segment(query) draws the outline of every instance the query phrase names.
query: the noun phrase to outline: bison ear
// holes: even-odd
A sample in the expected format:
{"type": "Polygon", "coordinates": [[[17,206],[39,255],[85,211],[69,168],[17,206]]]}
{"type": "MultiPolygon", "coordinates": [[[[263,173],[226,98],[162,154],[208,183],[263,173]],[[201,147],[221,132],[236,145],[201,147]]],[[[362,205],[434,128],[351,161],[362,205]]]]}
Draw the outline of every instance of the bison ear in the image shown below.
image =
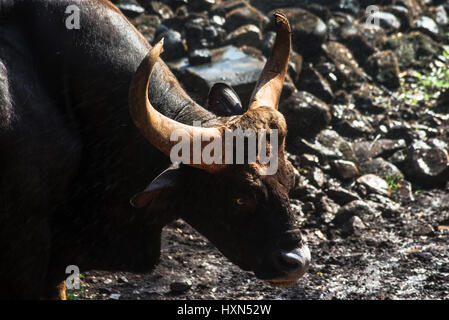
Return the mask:
{"type": "Polygon", "coordinates": [[[215,83],[210,90],[208,95],[207,106],[208,109],[218,116],[227,116],[238,115],[243,114],[246,110],[243,109],[242,104],[236,92],[228,85],[224,83],[215,83]]]}
{"type": "Polygon", "coordinates": [[[178,186],[180,183],[183,168],[179,163],[175,163],[165,170],[160,174],[148,185],[146,189],[139,193],[133,196],[130,200],[131,205],[137,208],[141,208],[147,206],[157,195],[160,191],[178,186]]]}

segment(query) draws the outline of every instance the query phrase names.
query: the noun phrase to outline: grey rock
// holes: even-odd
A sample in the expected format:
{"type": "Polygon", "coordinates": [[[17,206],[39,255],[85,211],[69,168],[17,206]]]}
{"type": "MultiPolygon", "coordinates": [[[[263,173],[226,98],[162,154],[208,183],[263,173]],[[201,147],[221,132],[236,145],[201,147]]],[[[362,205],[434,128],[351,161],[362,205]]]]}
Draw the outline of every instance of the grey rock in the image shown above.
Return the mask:
{"type": "Polygon", "coordinates": [[[187,55],[187,51],[186,50],[180,33],[174,30],[169,29],[165,28],[160,25],[156,33],[155,43],[159,42],[164,37],[164,50],[161,56],[165,61],[169,61],[178,59],[187,55]]]}
{"type": "Polygon", "coordinates": [[[357,82],[362,82],[365,78],[364,72],[360,67],[354,57],[353,53],[346,47],[342,44],[338,42],[334,41],[330,41],[324,44],[323,44],[322,48],[328,58],[332,61],[336,68],[337,72],[337,78],[343,80],[347,86],[353,85],[357,82]]]}
{"type": "Polygon", "coordinates": [[[386,112],[389,101],[388,97],[386,97],[385,92],[381,90],[376,86],[369,83],[363,83],[359,88],[351,93],[352,101],[356,107],[360,112],[371,114],[378,114],[386,112]]]}
{"type": "Polygon", "coordinates": [[[422,16],[415,20],[414,29],[428,35],[434,39],[438,39],[440,34],[440,30],[437,24],[432,18],[426,16],[422,16]]]}
{"type": "Polygon", "coordinates": [[[400,30],[401,26],[400,20],[394,15],[390,13],[382,11],[378,11],[370,14],[370,18],[375,21],[379,21],[379,24],[388,34],[396,32],[400,30]]]}
{"type": "Polygon", "coordinates": [[[181,281],[177,281],[170,283],[170,290],[174,293],[183,293],[189,290],[192,286],[192,282],[189,280],[179,280],[181,281]]]}
{"type": "Polygon", "coordinates": [[[322,76],[313,66],[309,66],[300,70],[300,78],[298,75],[298,81],[295,83],[298,90],[302,90],[311,93],[326,103],[331,103],[334,97],[332,89],[329,83],[324,76],[322,76]]]}
{"type": "Polygon", "coordinates": [[[399,72],[399,65],[398,60],[394,53],[390,50],[378,52],[370,56],[367,60],[365,65],[365,69],[367,73],[371,75],[374,80],[388,88],[392,90],[398,89],[400,85],[399,72]]]}
{"type": "Polygon", "coordinates": [[[353,201],[360,200],[360,197],[355,193],[344,188],[340,187],[332,187],[326,190],[326,194],[337,203],[340,205],[345,205],[353,201]]]}
{"type": "Polygon", "coordinates": [[[393,164],[381,158],[375,158],[375,159],[362,163],[359,167],[362,174],[373,174],[378,176],[384,179],[395,177],[399,181],[403,181],[404,177],[403,173],[393,164]]]}
{"type": "Polygon", "coordinates": [[[330,160],[341,159],[345,160],[354,161],[355,159],[355,155],[353,150],[352,143],[341,137],[336,131],[328,129],[324,129],[312,140],[300,139],[298,147],[303,149],[304,152],[311,153],[316,155],[322,160],[330,160]]]}
{"type": "Polygon", "coordinates": [[[350,218],[355,216],[359,217],[363,222],[372,221],[381,215],[381,212],[376,210],[372,203],[369,201],[357,200],[349,203],[340,208],[334,220],[335,225],[340,226],[347,222],[350,218]]]}
{"type": "Polygon", "coordinates": [[[327,127],[330,122],[331,118],[328,105],[311,94],[304,91],[300,91],[294,93],[279,105],[279,111],[285,116],[288,128],[289,128],[289,138],[295,139],[297,137],[310,137],[314,136],[319,132],[327,127]]]}
{"type": "Polygon", "coordinates": [[[389,37],[386,44],[393,50],[398,60],[399,66],[401,70],[414,66],[418,67],[421,65],[427,65],[428,61],[436,59],[437,57],[443,50],[440,44],[428,36],[418,31],[417,31],[406,34],[399,33],[389,37]]]}
{"type": "Polygon", "coordinates": [[[361,114],[353,105],[349,105],[333,104],[331,108],[332,118],[331,124],[336,131],[343,136],[352,138],[355,136],[365,136],[373,133],[373,129],[370,123],[370,119],[366,116],[361,114]]]}
{"type": "Polygon", "coordinates": [[[212,61],[212,57],[210,51],[207,49],[197,49],[190,52],[188,57],[189,63],[192,66],[204,64],[209,63],[212,61]]]}
{"type": "Polygon", "coordinates": [[[228,35],[225,40],[225,44],[230,45],[234,45],[238,47],[246,45],[249,46],[257,47],[257,48],[261,46],[262,37],[260,29],[256,26],[251,24],[247,24],[240,27],[235,30],[228,35]]]}
{"type": "Polygon", "coordinates": [[[231,86],[236,92],[240,98],[244,106],[248,105],[251,94],[264,66],[264,62],[254,58],[246,54],[241,50],[233,46],[224,47],[210,50],[211,54],[211,63],[204,64],[197,66],[188,66],[186,59],[169,64],[170,68],[174,71],[178,78],[187,90],[192,94],[199,97],[204,104],[208,93],[214,84],[218,82],[223,82],[231,86]]]}
{"type": "MultiPolygon", "coordinates": [[[[288,8],[279,10],[288,17],[292,31],[292,45],[294,50],[305,57],[314,57],[326,39],[327,35],[327,26],[319,17],[305,10],[297,8],[288,8]]],[[[273,17],[272,13],[267,16],[273,17]]]]}
{"type": "Polygon", "coordinates": [[[380,157],[386,157],[390,156],[396,152],[403,149],[407,147],[406,141],[403,139],[394,140],[396,139],[380,139],[373,141],[362,141],[354,143],[354,151],[359,163],[362,163],[373,158],[380,157]]]}
{"type": "Polygon", "coordinates": [[[330,162],[332,168],[335,174],[340,178],[344,180],[348,179],[352,179],[360,175],[359,169],[357,167],[354,163],[350,161],[340,160],[335,160],[330,162]]]}
{"type": "Polygon", "coordinates": [[[361,219],[357,216],[351,216],[341,227],[341,231],[346,235],[354,235],[358,236],[359,235],[367,228],[366,226],[361,219]]]}
{"type": "Polygon", "coordinates": [[[123,13],[125,15],[129,18],[134,18],[144,13],[145,11],[145,9],[139,5],[135,4],[127,3],[122,3],[120,4],[116,4],[116,5],[123,13]]]}
{"type": "Polygon", "coordinates": [[[248,4],[237,8],[229,12],[225,16],[226,21],[224,26],[227,31],[231,32],[235,30],[244,25],[251,24],[256,26],[262,30],[269,23],[270,19],[260,12],[260,11],[248,4]]]}
{"type": "Polygon", "coordinates": [[[416,182],[426,186],[431,186],[438,185],[448,180],[449,172],[449,159],[447,150],[438,147],[430,146],[422,142],[415,142],[408,148],[407,157],[405,161],[404,172],[408,180],[416,182]]]}
{"type": "Polygon", "coordinates": [[[390,191],[387,182],[383,179],[373,174],[365,174],[357,179],[357,182],[366,187],[369,191],[377,193],[383,195],[389,195],[390,191]]]}

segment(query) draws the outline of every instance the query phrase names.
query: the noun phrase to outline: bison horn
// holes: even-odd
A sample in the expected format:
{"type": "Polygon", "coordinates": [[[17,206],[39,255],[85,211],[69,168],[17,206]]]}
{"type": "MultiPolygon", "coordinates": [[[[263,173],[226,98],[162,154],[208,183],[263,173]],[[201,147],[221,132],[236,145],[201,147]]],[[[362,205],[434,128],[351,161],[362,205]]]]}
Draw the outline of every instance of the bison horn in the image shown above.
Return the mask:
{"type": "MultiPolygon", "coordinates": [[[[201,150],[210,142],[223,136],[223,128],[207,128],[190,126],[176,121],[165,116],[158,112],[151,104],[148,98],[148,88],[153,69],[159,57],[163,50],[163,38],[149,52],[143,60],[137,70],[131,82],[129,94],[129,105],[131,118],[136,126],[144,137],[154,146],[169,157],[172,149],[178,142],[170,139],[173,132],[177,131],[188,136],[191,145],[195,139],[201,139],[201,150]]],[[[217,164],[207,164],[200,163],[195,165],[191,158],[189,165],[210,171],[215,171],[224,165],[217,164]]],[[[193,150],[192,144],[190,150],[193,150]]]]}
{"type": "Polygon", "coordinates": [[[263,106],[270,107],[277,109],[287,71],[288,67],[291,44],[291,29],[287,17],[279,11],[274,14],[277,35],[269,58],[265,65],[257,84],[252,94],[249,105],[249,110],[263,106]]]}

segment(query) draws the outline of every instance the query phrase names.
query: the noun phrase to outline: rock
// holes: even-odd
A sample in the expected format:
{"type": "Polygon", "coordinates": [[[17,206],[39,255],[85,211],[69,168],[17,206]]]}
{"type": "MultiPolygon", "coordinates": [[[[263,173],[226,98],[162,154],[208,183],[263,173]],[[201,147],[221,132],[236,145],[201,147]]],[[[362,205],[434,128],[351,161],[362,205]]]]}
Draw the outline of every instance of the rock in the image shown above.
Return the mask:
{"type": "Polygon", "coordinates": [[[335,215],[340,207],[340,206],[327,197],[323,195],[316,203],[316,208],[314,213],[314,217],[316,221],[319,225],[326,224],[330,224],[328,223],[332,222],[335,217],[335,215]]]}
{"type": "Polygon", "coordinates": [[[365,17],[365,19],[371,19],[371,21],[378,21],[381,28],[384,29],[387,34],[390,34],[399,31],[401,27],[401,24],[398,18],[394,15],[390,13],[382,11],[377,11],[373,13],[370,13],[370,16],[365,17]]]}
{"type": "Polygon", "coordinates": [[[429,224],[425,224],[421,226],[420,226],[418,230],[413,234],[416,236],[426,236],[433,235],[435,232],[434,228],[429,224]]]}
{"type": "Polygon", "coordinates": [[[383,113],[387,111],[387,107],[389,103],[389,97],[386,97],[385,92],[380,89],[376,86],[368,83],[363,83],[359,88],[351,92],[352,101],[357,109],[362,112],[369,114],[378,114],[383,113]]]}
{"type": "Polygon", "coordinates": [[[304,7],[308,5],[311,1],[309,0],[275,0],[277,1],[269,0],[249,0],[250,4],[263,12],[268,12],[274,9],[289,7],[294,6],[300,7],[304,7]]]}
{"type": "Polygon", "coordinates": [[[449,25],[449,19],[446,11],[442,5],[438,5],[440,6],[428,8],[430,9],[428,11],[430,17],[440,26],[444,26],[442,27],[449,25]]]}
{"type": "MultiPolygon", "coordinates": [[[[263,34],[263,38],[262,42],[261,49],[264,55],[264,56],[268,58],[274,45],[276,36],[276,32],[272,31],[268,31],[263,34]]],[[[292,50],[291,53],[292,55],[293,53],[297,55],[297,53],[292,50]]],[[[292,56],[290,56],[290,59],[292,59],[292,56]]]]}
{"type": "Polygon", "coordinates": [[[188,7],[192,9],[194,11],[208,11],[218,2],[220,2],[217,0],[189,0],[188,3],[188,7]]]}
{"type": "Polygon", "coordinates": [[[429,61],[436,59],[440,55],[443,50],[441,45],[428,36],[420,32],[416,31],[408,34],[400,34],[392,35],[387,41],[387,46],[390,47],[398,59],[399,66],[400,70],[415,66],[419,67],[422,64],[427,65],[429,61]]]}
{"type": "MultiPolygon", "coordinates": [[[[304,56],[314,58],[319,51],[327,36],[327,28],[325,23],[319,18],[306,10],[294,8],[290,8],[286,9],[279,9],[288,17],[292,31],[292,46],[295,51],[304,56]]],[[[268,15],[274,22],[273,14],[268,15]]],[[[273,25],[273,21],[271,25],[273,25]]]]}
{"type": "Polygon", "coordinates": [[[236,91],[244,106],[248,105],[251,94],[264,66],[264,62],[250,56],[233,46],[224,47],[210,50],[212,62],[210,63],[197,66],[186,66],[187,61],[170,64],[170,67],[181,81],[183,85],[189,92],[205,100],[209,91],[216,82],[223,82],[229,85],[236,91]]]}
{"type": "Polygon", "coordinates": [[[156,36],[155,43],[159,42],[164,37],[164,51],[162,52],[161,57],[164,61],[169,61],[178,59],[187,55],[187,51],[186,50],[180,33],[171,29],[167,29],[161,25],[156,32],[156,36]]]}
{"type": "Polygon", "coordinates": [[[119,300],[121,296],[121,294],[114,293],[116,294],[111,294],[109,297],[110,299],[115,300],[119,300]]]}
{"type": "Polygon", "coordinates": [[[360,200],[360,198],[357,194],[346,189],[341,187],[331,187],[326,190],[326,194],[337,203],[340,205],[345,205],[353,201],[360,200]]]}
{"type": "Polygon", "coordinates": [[[248,1],[244,0],[238,0],[234,1],[220,1],[215,4],[210,10],[209,12],[213,15],[226,16],[226,14],[238,8],[244,8],[248,6],[249,5],[248,1]]]}
{"type": "Polygon", "coordinates": [[[415,22],[413,28],[414,30],[419,31],[431,37],[436,40],[438,40],[440,35],[440,30],[437,24],[432,18],[426,16],[422,16],[415,20],[415,22]]]}
{"type": "MultiPolygon", "coordinates": [[[[296,86],[300,78],[301,73],[302,75],[303,58],[302,56],[291,50],[289,65],[288,69],[288,73],[293,81],[296,86]]],[[[264,50],[264,54],[267,58],[270,53],[271,51],[266,54],[265,55],[266,50],[264,42],[262,49],[264,50]]]]}
{"type": "Polygon", "coordinates": [[[300,139],[299,148],[306,153],[311,153],[316,155],[323,161],[338,159],[353,161],[355,160],[355,157],[353,149],[352,144],[343,138],[335,131],[328,129],[324,129],[318,134],[314,140],[300,139]]]}
{"type": "Polygon", "coordinates": [[[358,236],[359,235],[367,228],[361,219],[357,216],[351,216],[341,227],[341,231],[342,231],[344,235],[354,235],[358,236]]]}
{"type": "Polygon", "coordinates": [[[359,167],[362,174],[373,174],[378,176],[384,179],[389,179],[394,178],[398,180],[398,183],[404,179],[404,176],[400,170],[393,164],[381,158],[378,158],[362,163],[359,167]]]}
{"type": "Polygon", "coordinates": [[[383,29],[375,25],[355,22],[354,24],[345,25],[341,29],[339,34],[341,42],[352,52],[356,52],[355,58],[359,64],[363,65],[368,57],[382,49],[386,41],[386,34],[383,29]]]}
{"type": "Polygon", "coordinates": [[[159,17],[154,15],[143,14],[131,20],[133,23],[139,31],[140,31],[146,28],[151,27],[157,28],[161,23],[161,21],[159,17]]]}
{"type": "Polygon", "coordinates": [[[373,129],[369,121],[369,118],[361,114],[358,110],[354,109],[354,105],[346,105],[334,104],[331,108],[332,120],[331,124],[336,131],[343,136],[348,137],[361,136],[368,135],[373,133],[373,129]]]}
{"type": "Polygon", "coordinates": [[[227,36],[225,40],[225,44],[229,45],[233,45],[238,47],[246,45],[256,47],[256,48],[261,46],[262,37],[260,29],[256,26],[251,24],[247,24],[240,27],[232,32],[227,36]]]}
{"type": "Polygon", "coordinates": [[[189,58],[188,56],[189,64],[192,66],[200,65],[203,64],[210,63],[212,59],[210,51],[207,49],[196,49],[189,53],[189,58]]]}
{"type": "Polygon", "coordinates": [[[333,12],[337,11],[341,12],[345,12],[353,15],[357,15],[358,14],[360,9],[360,5],[358,0],[317,0],[319,1],[314,1],[321,5],[326,7],[333,12]]]}
{"type": "Polygon", "coordinates": [[[383,179],[373,174],[365,174],[357,179],[357,182],[362,185],[366,187],[369,191],[383,195],[389,195],[390,193],[389,187],[386,181],[383,179]]]}
{"type": "Polygon", "coordinates": [[[355,60],[353,54],[342,44],[334,41],[330,41],[325,44],[323,44],[322,48],[328,58],[335,64],[337,71],[337,78],[343,80],[347,86],[354,85],[355,82],[359,82],[363,81],[365,77],[363,71],[355,60]]]}
{"type": "Polygon", "coordinates": [[[289,138],[297,139],[295,137],[312,137],[322,130],[327,127],[331,119],[330,117],[329,108],[325,103],[306,91],[300,91],[293,94],[279,105],[279,111],[285,116],[289,130],[289,138]]]}
{"type": "Polygon", "coordinates": [[[403,202],[407,201],[411,202],[415,201],[415,198],[413,194],[412,185],[411,183],[405,180],[400,183],[400,184],[396,191],[393,195],[398,198],[403,202]]]}
{"type": "MultiPolygon", "coordinates": [[[[320,197],[318,196],[323,194],[322,192],[312,185],[310,183],[307,179],[300,175],[298,181],[298,183],[292,193],[290,197],[298,199],[305,203],[309,202],[313,202],[320,197]]],[[[304,207],[303,210],[304,212],[308,212],[307,211],[304,207]]]]}
{"type": "Polygon", "coordinates": [[[301,166],[318,166],[320,163],[318,158],[316,155],[308,154],[303,154],[300,156],[300,160],[301,166]]]}
{"type": "Polygon", "coordinates": [[[196,17],[186,22],[184,28],[187,45],[190,51],[197,49],[208,48],[214,48],[223,44],[225,37],[226,33],[224,29],[217,25],[211,24],[209,20],[208,20],[203,17],[196,17]]]}
{"type": "Polygon", "coordinates": [[[425,4],[426,0],[425,1],[419,0],[403,0],[399,1],[399,4],[406,7],[409,10],[411,17],[415,18],[423,14],[423,12],[425,9],[425,4]]]}
{"type": "Polygon", "coordinates": [[[335,160],[330,162],[332,168],[334,173],[335,174],[341,179],[345,180],[350,179],[352,179],[360,175],[359,169],[357,167],[354,163],[350,161],[340,160],[335,160]]]}
{"type": "Polygon", "coordinates": [[[173,293],[178,294],[183,293],[189,290],[192,286],[192,282],[189,280],[183,280],[179,281],[176,281],[171,283],[170,285],[170,289],[173,293]]]}
{"type": "Polygon", "coordinates": [[[412,27],[414,23],[414,19],[407,7],[399,5],[392,5],[384,8],[385,11],[390,13],[392,14],[399,19],[401,27],[400,26],[400,31],[407,32],[412,27]]]}
{"type": "Polygon", "coordinates": [[[325,178],[323,172],[320,168],[314,167],[312,167],[307,170],[308,171],[306,175],[310,182],[314,184],[316,187],[321,188],[323,185],[325,181],[325,178]]]}
{"type": "Polygon", "coordinates": [[[118,3],[120,4],[116,4],[116,5],[124,15],[131,19],[136,17],[144,13],[145,11],[145,9],[139,5],[138,4],[124,3],[118,3]]]}
{"type": "Polygon", "coordinates": [[[375,205],[374,208],[382,213],[382,216],[387,218],[392,217],[397,217],[401,212],[401,205],[384,196],[377,194],[373,194],[369,195],[369,200],[375,205]]]}
{"type": "Polygon", "coordinates": [[[372,76],[374,80],[388,88],[394,90],[400,87],[399,71],[399,67],[398,60],[394,53],[390,50],[374,53],[367,60],[365,66],[365,70],[368,74],[372,76]]]}
{"type": "Polygon", "coordinates": [[[409,147],[403,170],[408,180],[418,183],[425,186],[435,186],[447,181],[449,174],[449,157],[446,149],[430,146],[422,142],[415,142],[409,147]]]}
{"type": "Polygon", "coordinates": [[[373,141],[362,141],[354,143],[354,149],[359,163],[362,163],[373,158],[380,157],[388,157],[398,151],[406,148],[407,145],[405,140],[401,139],[397,140],[387,139],[381,139],[373,141]]]}
{"type": "Polygon", "coordinates": [[[226,21],[224,26],[227,31],[231,32],[242,26],[249,24],[255,25],[261,30],[263,30],[270,20],[262,13],[260,11],[249,5],[245,5],[247,6],[237,8],[231,11],[226,14],[226,21]]]}
{"type": "Polygon", "coordinates": [[[371,221],[380,216],[382,212],[375,210],[373,205],[371,201],[355,200],[341,207],[336,216],[333,222],[336,226],[341,226],[347,222],[353,217],[355,216],[359,217],[362,221],[371,221]]]}
{"type": "Polygon", "coordinates": [[[308,66],[302,70],[299,80],[295,83],[298,90],[306,91],[312,94],[326,103],[331,103],[333,99],[333,94],[332,89],[328,81],[312,66],[308,66]]]}
{"type": "Polygon", "coordinates": [[[171,8],[167,5],[161,2],[157,1],[146,1],[144,6],[146,10],[150,13],[158,15],[160,18],[164,20],[172,18],[175,16],[171,8]]]}
{"type": "Polygon", "coordinates": [[[105,287],[100,287],[98,288],[99,292],[99,293],[104,294],[110,294],[112,292],[111,288],[105,287]]]}

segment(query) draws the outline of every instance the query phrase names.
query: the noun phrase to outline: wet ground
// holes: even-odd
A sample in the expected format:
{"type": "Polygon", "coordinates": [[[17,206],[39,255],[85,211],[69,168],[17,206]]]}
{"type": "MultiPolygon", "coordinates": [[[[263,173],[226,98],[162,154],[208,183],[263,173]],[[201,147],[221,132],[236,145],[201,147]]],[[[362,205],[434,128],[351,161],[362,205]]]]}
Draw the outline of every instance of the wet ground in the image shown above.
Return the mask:
{"type": "Polygon", "coordinates": [[[430,190],[415,193],[415,201],[411,203],[398,215],[389,217],[379,217],[374,228],[346,237],[340,235],[332,229],[304,228],[312,254],[313,261],[309,271],[296,286],[287,288],[275,288],[257,279],[250,273],[242,271],[225,258],[202,236],[181,220],[175,222],[164,229],[161,257],[161,261],[154,271],[146,274],[116,273],[97,271],[87,272],[83,274],[81,291],[74,292],[69,297],[76,299],[154,299],[158,300],[173,299],[449,299],[449,193],[442,190],[430,190]]]}

